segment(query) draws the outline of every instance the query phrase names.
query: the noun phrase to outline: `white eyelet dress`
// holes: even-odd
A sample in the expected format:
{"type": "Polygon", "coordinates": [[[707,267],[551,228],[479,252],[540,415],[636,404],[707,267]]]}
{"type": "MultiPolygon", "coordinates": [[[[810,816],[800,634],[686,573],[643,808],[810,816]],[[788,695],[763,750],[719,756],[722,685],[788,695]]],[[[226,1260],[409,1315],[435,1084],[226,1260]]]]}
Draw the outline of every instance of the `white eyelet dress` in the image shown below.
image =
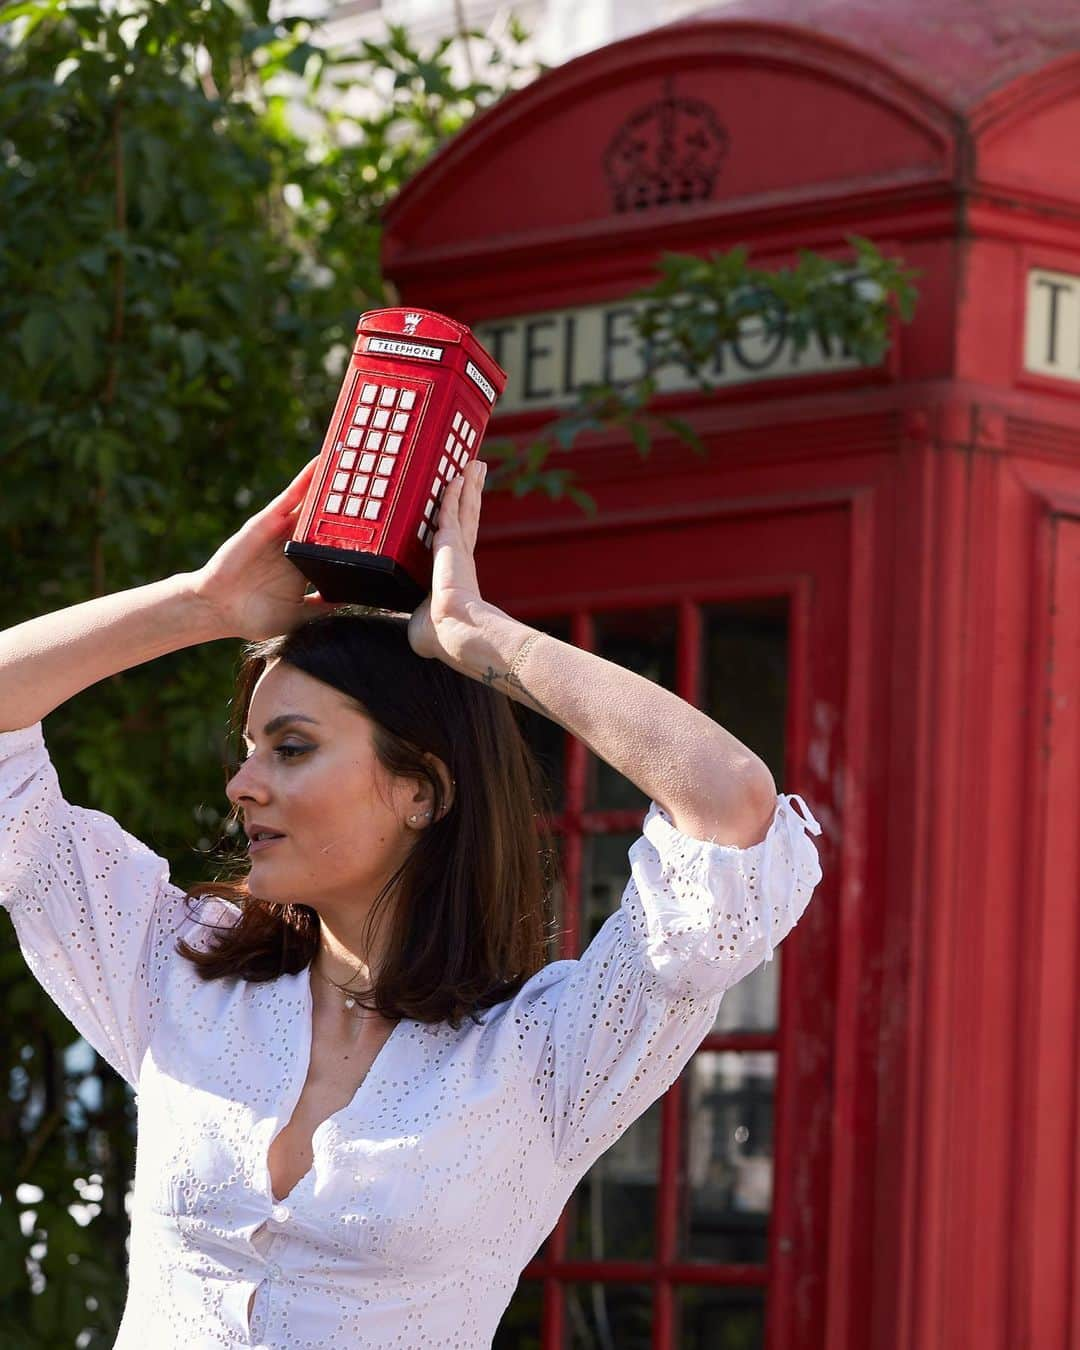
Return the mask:
{"type": "Polygon", "coordinates": [[[685,837],[654,802],[629,853],[630,875],[620,904],[579,959],[552,962],[528,980],[517,995],[460,1026],[399,1021],[350,1103],[317,1127],[312,1168],[280,1204],[271,1194],[266,1155],[272,1138],[287,1123],[304,1084],[310,1055],[312,1001],[309,970],[257,985],[234,978],[204,982],[174,948],[178,935],[205,945],[210,925],[234,922],[235,907],[210,899],[190,918],[164,860],[106,815],[65,802],[39,724],[0,735],[0,895],[33,975],[81,1034],[136,1089],[138,1124],[127,1298],[116,1350],[202,1350],[254,1346],[282,1350],[355,1346],[370,1350],[486,1350],[519,1279],[589,1166],[673,1083],[715,1021],[723,992],[759,965],[800,918],[822,873],[811,834],[821,830],[801,798],[781,795],[766,840],[744,850],[685,837]]]}

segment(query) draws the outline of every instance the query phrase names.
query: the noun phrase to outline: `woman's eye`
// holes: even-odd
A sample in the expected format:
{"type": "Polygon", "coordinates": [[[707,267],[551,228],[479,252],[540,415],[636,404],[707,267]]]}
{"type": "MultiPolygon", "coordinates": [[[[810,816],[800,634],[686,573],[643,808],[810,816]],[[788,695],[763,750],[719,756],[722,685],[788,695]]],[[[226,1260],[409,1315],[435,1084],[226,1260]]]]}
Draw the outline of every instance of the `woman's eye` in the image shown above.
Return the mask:
{"type": "Polygon", "coordinates": [[[296,756],[305,753],[307,748],[293,745],[281,745],[275,749],[274,753],[286,759],[290,759],[296,756]]]}

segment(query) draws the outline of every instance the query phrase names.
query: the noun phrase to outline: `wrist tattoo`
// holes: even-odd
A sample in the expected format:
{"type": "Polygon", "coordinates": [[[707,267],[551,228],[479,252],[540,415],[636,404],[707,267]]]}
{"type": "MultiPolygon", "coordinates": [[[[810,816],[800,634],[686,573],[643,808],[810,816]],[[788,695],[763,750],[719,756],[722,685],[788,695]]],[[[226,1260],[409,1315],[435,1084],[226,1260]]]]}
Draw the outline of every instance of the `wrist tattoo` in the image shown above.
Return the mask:
{"type": "Polygon", "coordinates": [[[548,716],[551,720],[558,721],[542,702],[526,688],[518,676],[511,671],[498,671],[490,665],[481,678],[485,685],[492,686],[499,680],[503,680],[507,686],[519,692],[534,705],[536,709],[548,716]]]}
{"type": "Polygon", "coordinates": [[[517,673],[529,650],[542,634],[534,631],[523,642],[507,671],[500,672],[490,665],[482,677],[483,682],[490,687],[498,680],[503,680],[507,687],[520,693],[540,711],[555,720],[550,712],[537,697],[528,690],[517,673]]]}

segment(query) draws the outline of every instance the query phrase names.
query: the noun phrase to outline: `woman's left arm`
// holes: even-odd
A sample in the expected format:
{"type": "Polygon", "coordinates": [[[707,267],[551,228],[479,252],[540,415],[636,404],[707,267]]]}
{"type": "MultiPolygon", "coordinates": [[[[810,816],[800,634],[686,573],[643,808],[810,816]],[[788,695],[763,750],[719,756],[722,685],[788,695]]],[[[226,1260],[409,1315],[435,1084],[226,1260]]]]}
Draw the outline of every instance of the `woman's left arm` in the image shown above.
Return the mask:
{"type": "Polygon", "coordinates": [[[432,593],[410,620],[410,642],[419,654],[442,659],[453,668],[542,713],[575,736],[666,811],[677,830],[693,838],[746,848],[764,839],[777,807],[776,785],[767,766],[751,749],[685,700],[636,673],[519,622],[480,596],[473,556],[486,466],[477,460],[444,490],[436,535],[432,593]]]}

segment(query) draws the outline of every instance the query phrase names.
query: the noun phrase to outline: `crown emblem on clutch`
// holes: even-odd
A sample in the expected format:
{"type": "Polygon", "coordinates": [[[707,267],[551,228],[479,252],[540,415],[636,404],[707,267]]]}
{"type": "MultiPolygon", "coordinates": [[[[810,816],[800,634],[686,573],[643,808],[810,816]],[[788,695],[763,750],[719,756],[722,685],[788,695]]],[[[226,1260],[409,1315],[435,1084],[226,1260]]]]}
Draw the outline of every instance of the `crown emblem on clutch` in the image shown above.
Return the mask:
{"type": "Polygon", "coordinates": [[[615,134],[604,154],[604,167],[615,210],[621,212],[710,199],[731,141],[728,133],[711,106],[700,99],[675,95],[673,78],[666,79],[662,98],[633,114],[615,134]]]}
{"type": "Polygon", "coordinates": [[[404,331],[407,336],[415,336],[422,319],[422,315],[408,311],[405,316],[404,325],[404,331]]]}

